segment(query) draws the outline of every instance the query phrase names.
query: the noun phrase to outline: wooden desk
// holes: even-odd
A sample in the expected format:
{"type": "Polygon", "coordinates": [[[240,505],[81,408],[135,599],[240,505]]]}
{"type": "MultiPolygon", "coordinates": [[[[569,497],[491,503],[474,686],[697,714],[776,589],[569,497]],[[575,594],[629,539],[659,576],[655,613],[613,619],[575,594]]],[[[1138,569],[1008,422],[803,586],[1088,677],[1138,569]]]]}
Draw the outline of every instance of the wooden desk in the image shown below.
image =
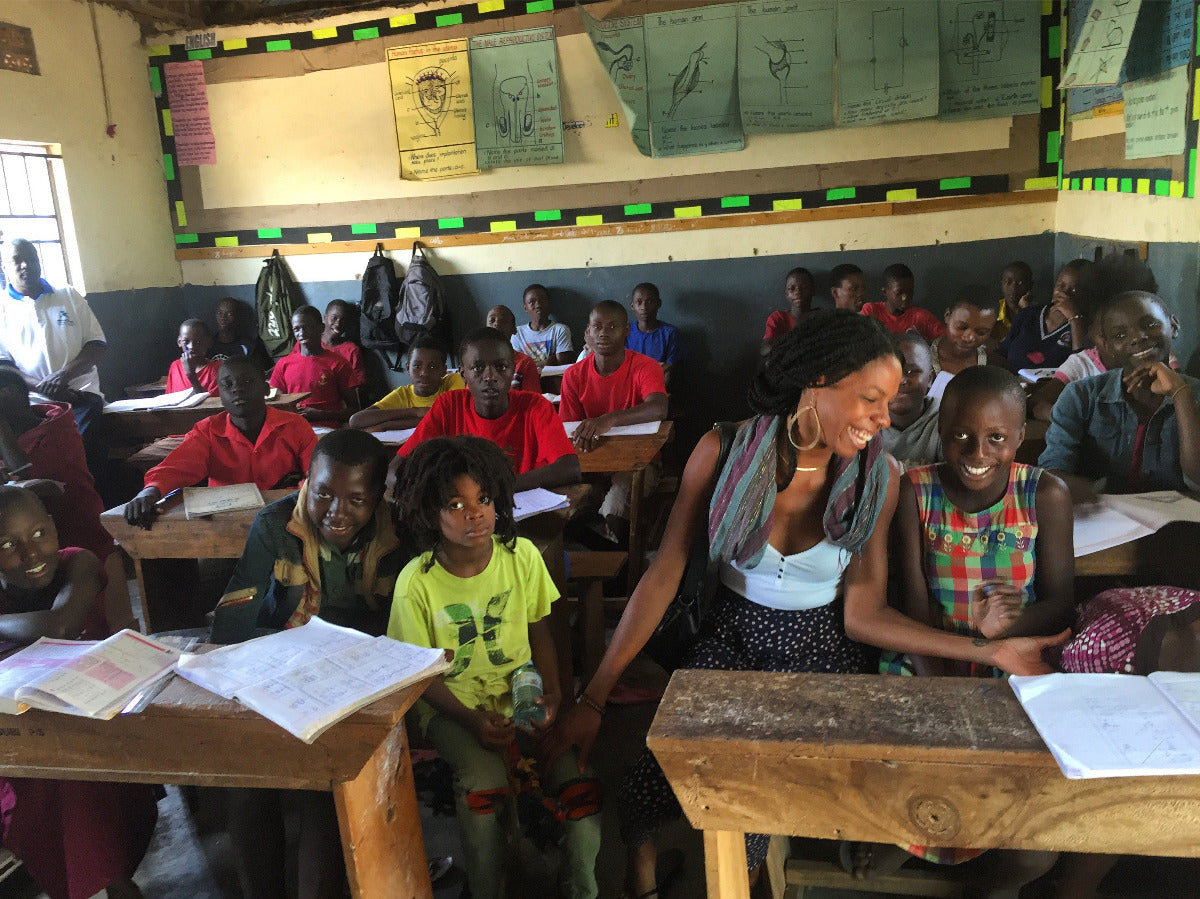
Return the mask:
{"type": "Polygon", "coordinates": [[[432,679],[382,698],[329,729],[310,746],[237,702],[223,699],[176,677],[143,712],[105,721],[33,710],[12,718],[0,730],[0,772],[11,776],[238,787],[325,790],[333,792],[352,895],[369,899],[384,897],[432,897],[403,716],[432,679]]]}
{"type": "Polygon", "coordinates": [[[1137,575],[1163,583],[1200,590],[1200,524],[1192,522],[1170,522],[1158,531],[1137,540],[1075,558],[1075,576],[1116,575],[1137,575]]]}
{"type": "MultiPolygon", "coordinates": [[[[196,406],[185,408],[167,408],[104,412],[101,421],[104,432],[110,444],[114,446],[144,445],[161,437],[184,434],[201,420],[223,410],[219,397],[210,396],[196,406]]],[[[295,412],[298,402],[306,398],[308,393],[281,394],[267,402],[268,406],[295,412]]]]}
{"type": "Polygon", "coordinates": [[[674,675],[646,738],[692,825],[704,831],[708,897],[748,899],[743,833],[748,831],[831,839],[953,846],[1178,856],[1200,856],[1200,776],[1067,780],[1005,683],[992,679],[888,677],[875,675],[785,674],[679,670],[674,675]]]}

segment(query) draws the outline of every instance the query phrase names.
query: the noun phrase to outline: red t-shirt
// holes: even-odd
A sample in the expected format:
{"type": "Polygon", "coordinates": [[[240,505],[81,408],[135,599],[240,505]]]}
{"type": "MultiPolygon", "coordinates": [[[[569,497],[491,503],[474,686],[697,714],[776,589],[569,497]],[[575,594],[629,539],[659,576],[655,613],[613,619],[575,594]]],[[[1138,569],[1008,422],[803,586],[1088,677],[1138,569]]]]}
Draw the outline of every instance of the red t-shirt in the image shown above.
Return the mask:
{"type": "Polygon", "coordinates": [[[514,385],[519,380],[519,385],[512,388],[541,394],[540,374],[533,359],[521,351],[514,351],[514,385]]]}
{"type": "Polygon", "coordinates": [[[660,364],[648,356],[626,349],[622,362],[616,371],[605,377],[596,372],[594,356],[589,356],[569,367],[562,377],[560,416],[563,421],[578,421],[615,411],[633,408],[655,393],[666,393],[663,371],[660,364]]]}
{"type": "MultiPolygon", "coordinates": [[[[191,389],[193,386],[186,374],[181,359],[177,359],[172,362],[168,372],[166,389],[167,393],[191,389]]],[[[197,378],[203,388],[211,395],[219,395],[218,378],[221,362],[215,360],[207,363],[197,371],[197,378]]]]}
{"type": "Polygon", "coordinates": [[[413,436],[400,447],[398,455],[406,456],[423,440],[444,436],[471,435],[491,440],[504,450],[518,475],[543,467],[575,452],[551,403],[539,394],[526,391],[510,391],[508,410],[497,419],[484,419],[476,413],[470,390],[460,389],[441,394],[419,423],[413,436]]]}
{"type": "Polygon", "coordinates": [[[891,333],[900,334],[910,330],[917,330],[926,340],[930,342],[946,333],[944,324],[926,309],[912,305],[897,317],[890,312],[885,302],[865,303],[861,313],[878,319],[891,333]]]}
{"type": "Polygon", "coordinates": [[[326,351],[317,355],[306,356],[299,352],[290,353],[279,360],[272,371],[269,384],[286,393],[310,392],[310,396],[298,404],[302,408],[310,407],[325,411],[338,411],[343,408],[342,391],[349,390],[361,385],[362,381],[341,356],[331,351],[326,351]]]}
{"type": "Polygon", "coordinates": [[[767,320],[763,337],[763,341],[772,340],[789,332],[796,327],[796,320],[789,310],[779,310],[771,313],[767,320]]]}
{"type": "MultiPolygon", "coordinates": [[[[354,387],[362,386],[365,382],[365,370],[361,355],[361,347],[349,340],[345,340],[335,346],[321,344],[325,349],[341,356],[350,366],[360,380],[354,387]]],[[[299,346],[297,345],[292,352],[299,353],[299,346]]]]}
{"type": "Polygon", "coordinates": [[[298,414],[268,407],[263,427],[253,445],[232,423],[227,411],[202,419],[188,433],[181,444],[145,475],[145,487],[155,486],[164,495],[176,488],[195,485],[207,478],[209,486],[223,486],[231,484],[254,483],[261,489],[271,489],[289,474],[307,472],[313,447],[318,442],[311,424],[298,414]]]}
{"type": "Polygon", "coordinates": [[[31,411],[43,418],[43,422],[18,437],[18,445],[28,456],[33,466],[22,476],[29,479],[44,478],[62,482],[65,486],[62,495],[44,498],[43,502],[58,530],[60,546],[85,547],[103,561],[114,549],[113,539],[101,525],[100,518],[104,505],[87,466],[83,444],[70,406],[66,404],[46,403],[30,405],[31,411]]]}

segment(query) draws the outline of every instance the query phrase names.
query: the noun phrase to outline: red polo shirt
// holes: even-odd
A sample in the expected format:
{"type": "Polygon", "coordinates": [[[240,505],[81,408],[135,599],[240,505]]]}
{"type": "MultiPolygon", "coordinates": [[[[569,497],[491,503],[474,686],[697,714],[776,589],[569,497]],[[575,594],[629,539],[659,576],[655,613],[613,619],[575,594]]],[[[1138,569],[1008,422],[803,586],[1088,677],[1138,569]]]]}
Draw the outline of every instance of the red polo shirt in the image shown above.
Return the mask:
{"type": "Polygon", "coordinates": [[[527,355],[519,351],[514,351],[514,375],[519,376],[520,384],[512,389],[541,393],[540,374],[534,361],[527,355]]]}
{"type": "Polygon", "coordinates": [[[945,325],[926,309],[912,305],[897,317],[889,311],[885,302],[864,303],[861,313],[876,318],[892,333],[901,334],[910,330],[916,330],[929,342],[945,334],[945,325]]]}
{"type": "MultiPolygon", "coordinates": [[[[358,387],[365,383],[365,369],[362,359],[361,348],[353,342],[347,339],[334,346],[322,343],[325,349],[342,357],[349,365],[359,379],[358,383],[352,386],[358,387]]],[[[293,353],[299,353],[300,349],[298,343],[293,349],[293,353]]]]}
{"type": "Polygon", "coordinates": [[[611,375],[603,376],[596,371],[594,359],[592,355],[572,365],[563,375],[560,404],[560,416],[563,421],[579,421],[616,411],[633,408],[655,393],[666,393],[663,371],[660,364],[648,356],[626,349],[621,365],[611,375]]]}
{"type": "Polygon", "coordinates": [[[364,382],[340,355],[330,350],[326,350],[317,355],[306,356],[299,352],[293,352],[278,360],[268,383],[286,393],[310,392],[310,396],[298,404],[302,408],[311,407],[319,410],[336,412],[343,408],[342,392],[359,386],[364,382]]]}
{"type": "MultiPolygon", "coordinates": [[[[197,371],[197,378],[201,385],[209,394],[214,396],[219,394],[218,379],[221,362],[215,360],[207,363],[197,371]]],[[[177,359],[172,362],[168,372],[166,388],[167,393],[185,390],[193,387],[183,367],[182,359],[177,359]]]]}

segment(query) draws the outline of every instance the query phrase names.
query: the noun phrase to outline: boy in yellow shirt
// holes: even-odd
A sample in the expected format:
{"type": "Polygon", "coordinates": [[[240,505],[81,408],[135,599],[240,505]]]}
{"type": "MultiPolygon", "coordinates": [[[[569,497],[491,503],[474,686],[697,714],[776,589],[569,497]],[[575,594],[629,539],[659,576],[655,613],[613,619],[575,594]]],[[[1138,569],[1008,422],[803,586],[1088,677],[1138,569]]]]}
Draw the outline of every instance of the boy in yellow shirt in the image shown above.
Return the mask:
{"type": "Polygon", "coordinates": [[[440,343],[432,338],[423,337],[414,341],[409,357],[408,373],[412,383],[395,389],[373,405],[354,414],[349,421],[349,427],[361,429],[405,429],[415,427],[440,395],[450,390],[465,389],[466,385],[459,373],[447,373],[447,352],[440,343]]]}

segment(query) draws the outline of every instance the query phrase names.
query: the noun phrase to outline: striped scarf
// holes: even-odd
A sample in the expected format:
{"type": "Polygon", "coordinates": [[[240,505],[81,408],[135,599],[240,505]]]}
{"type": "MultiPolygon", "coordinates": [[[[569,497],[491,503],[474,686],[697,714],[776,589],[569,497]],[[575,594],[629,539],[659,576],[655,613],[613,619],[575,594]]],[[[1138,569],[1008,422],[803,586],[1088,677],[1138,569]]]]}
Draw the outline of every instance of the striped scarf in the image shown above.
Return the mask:
{"type": "MultiPolygon", "coordinates": [[[[727,462],[719,475],[710,505],[709,522],[710,560],[736,563],[752,569],[761,560],[770,531],[776,496],[776,437],[780,420],[779,416],[755,416],[739,428],[727,462]]],[[[826,536],[834,543],[852,553],[859,552],[872,534],[886,494],[889,469],[880,438],[877,434],[865,449],[849,460],[836,457],[833,471],[834,481],[824,515],[823,525],[826,536]]]]}

